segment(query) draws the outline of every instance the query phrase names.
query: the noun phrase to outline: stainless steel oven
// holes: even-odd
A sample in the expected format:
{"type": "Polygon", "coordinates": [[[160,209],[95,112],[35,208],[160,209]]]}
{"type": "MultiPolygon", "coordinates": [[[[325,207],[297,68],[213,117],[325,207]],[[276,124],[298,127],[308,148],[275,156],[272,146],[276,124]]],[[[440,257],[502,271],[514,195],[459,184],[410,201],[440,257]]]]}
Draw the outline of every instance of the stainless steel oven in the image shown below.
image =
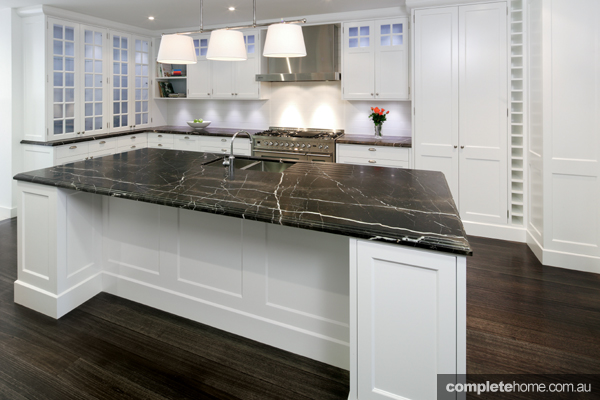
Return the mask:
{"type": "Polygon", "coordinates": [[[252,141],[252,155],[255,157],[269,159],[278,159],[294,161],[298,160],[316,162],[335,162],[335,139],[343,134],[343,130],[307,129],[271,127],[269,130],[255,134],[252,141]]]}

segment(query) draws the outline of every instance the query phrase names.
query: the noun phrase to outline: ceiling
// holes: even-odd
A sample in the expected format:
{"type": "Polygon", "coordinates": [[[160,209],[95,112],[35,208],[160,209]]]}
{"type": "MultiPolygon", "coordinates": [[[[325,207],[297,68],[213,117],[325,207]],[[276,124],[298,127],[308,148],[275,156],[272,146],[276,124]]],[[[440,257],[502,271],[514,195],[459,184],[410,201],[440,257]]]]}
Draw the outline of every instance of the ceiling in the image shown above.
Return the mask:
{"type": "MultiPolygon", "coordinates": [[[[17,8],[44,4],[75,12],[152,30],[159,30],[178,29],[199,26],[200,0],[0,0],[0,8],[17,8]],[[149,21],[147,16],[155,16],[155,21],[149,21]]],[[[358,11],[392,7],[398,7],[404,4],[405,0],[257,0],[257,21],[350,11],[358,11]]],[[[204,0],[204,22],[205,26],[226,24],[231,25],[252,21],[252,0],[204,0]],[[236,11],[227,11],[230,6],[236,7],[236,11]]]]}

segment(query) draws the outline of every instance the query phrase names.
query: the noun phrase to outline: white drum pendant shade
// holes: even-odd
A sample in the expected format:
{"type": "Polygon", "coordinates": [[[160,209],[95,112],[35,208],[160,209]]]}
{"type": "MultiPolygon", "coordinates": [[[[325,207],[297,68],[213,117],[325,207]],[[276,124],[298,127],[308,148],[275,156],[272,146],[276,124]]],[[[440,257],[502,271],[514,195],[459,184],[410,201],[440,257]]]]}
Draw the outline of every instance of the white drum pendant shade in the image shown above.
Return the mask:
{"type": "Polygon", "coordinates": [[[307,55],[303,34],[301,26],[294,24],[274,24],[269,26],[263,52],[263,56],[268,57],[286,58],[289,57],[303,57],[307,55]]]}
{"type": "Polygon", "coordinates": [[[235,30],[220,29],[211,32],[211,34],[207,51],[206,56],[208,60],[227,61],[243,61],[247,60],[246,46],[244,40],[244,36],[242,32],[235,30]]]}
{"type": "Polygon", "coordinates": [[[160,63],[175,64],[193,64],[197,63],[195,49],[192,37],[185,35],[171,34],[173,35],[164,35],[162,36],[158,53],[157,60],[160,63]]]}

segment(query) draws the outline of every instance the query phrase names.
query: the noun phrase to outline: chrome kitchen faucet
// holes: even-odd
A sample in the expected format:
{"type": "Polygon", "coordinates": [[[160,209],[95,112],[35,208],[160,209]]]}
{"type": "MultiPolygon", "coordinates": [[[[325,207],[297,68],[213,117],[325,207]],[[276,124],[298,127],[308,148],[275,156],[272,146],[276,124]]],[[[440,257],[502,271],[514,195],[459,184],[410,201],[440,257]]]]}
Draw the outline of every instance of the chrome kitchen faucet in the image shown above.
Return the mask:
{"type": "Polygon", "coordinates": [[[250,140],[252,142],[252,138],[250,134],[246,131],[237,131],[233,136],[231,140],[231,147],[229,156],[224,159],[223,161],[223,165],[228,166],[229,166],[229,174],[230,178],[234,178],[234,161],[235,157],[233,153],[234,141],[238,134],[246,134],[250,140]]]}

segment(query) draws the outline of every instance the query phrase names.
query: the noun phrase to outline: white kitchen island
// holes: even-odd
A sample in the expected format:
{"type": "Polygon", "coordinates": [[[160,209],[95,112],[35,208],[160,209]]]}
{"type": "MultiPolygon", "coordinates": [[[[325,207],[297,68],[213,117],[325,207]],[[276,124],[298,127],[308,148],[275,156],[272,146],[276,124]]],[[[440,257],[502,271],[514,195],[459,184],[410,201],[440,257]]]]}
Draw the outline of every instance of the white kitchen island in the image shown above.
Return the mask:
{"type": "Polygon", "coordinates": [[[218,157],[204,154],[148,149],[17,175],[22,204],[19,208],[19,268],[14,301],[57,319],[97,294],[104,291],[351,371],[350,399],[436,399],[437,374],[464,374],[466,370],[466,256],[471,253],[463,234],[450,226],[426,233],[422,227],[452,221],[452,207],[447,209],[449,190],[438,173],[353,166],[320,167],[301,163],[282,173],[238,171],[232,180],[225,168],[203,165],[218,157]],[[409,210],[401,205],[400,192],[420,201],[409,210]],[[410,221],[411,227],[398,225],[403,221],[410,221]]]}

